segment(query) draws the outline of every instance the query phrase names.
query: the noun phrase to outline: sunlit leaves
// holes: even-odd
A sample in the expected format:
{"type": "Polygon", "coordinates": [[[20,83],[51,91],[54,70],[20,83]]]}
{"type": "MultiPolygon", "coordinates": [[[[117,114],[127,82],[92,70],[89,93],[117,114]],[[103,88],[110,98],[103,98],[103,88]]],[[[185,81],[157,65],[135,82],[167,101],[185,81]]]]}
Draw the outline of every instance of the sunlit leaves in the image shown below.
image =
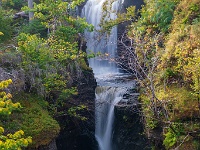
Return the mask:
{"type": "MultiPolygon", "coordinates": [[[[18,131],[13,134],[9,134],[5,136],[1,134],[0,135],[0,149],[5,150],[21,150],[23,146],[24,147],[27,147],[28,145],[28,144],[32,143],[32,138],[30,137],[24,138],[24,132],[21,130],[18,131]]],[[[1,130],[3,134],[3,130],[1,128],[1,130]]]]}
{"type": "Polygon", "coordinates": [[[77,5],[79,5],[85,1],[86,0],[73,0],[70,5],[70,6],[73,10],[77,5]]]}
{"type": "Polygon", "coordinates": [[[85,120],[87,120],[87,118],[83,116],[80,115],[79,112],[84,110],[88,108],[84,105],[80,105],[78,106],[69,108],[68,110],[68,114],[71,116],[76,117],[84,121],[85,120]]]}
{"type": "Polygon", "coordinates": [[[47,92],[58,91],[64,90],[66,87],[66,81],[62,75],[56,74],[50,74],[46,76],[44,80],[44,84],[45,88],[47,91],[47,92]]]}
{"type": "MultiPolygon", "coordinates": [[[[5,93],[7,92],[0,91],[0,115],[10,115],[12,111],[17,109],[21,107],[20,103],[14,103],[11,101],[12,95],[9,93],[5,93]]],[[[1,81],[0,84],[0,90],[2,90],[8,87],[10,83],[11,85],[12,81],[10,78],[9,80],[1,81]]]]}
{"type": "MultiPolygon", "coordinates": [[[[32,141],[31,137],[24,138],[24,132],[21,130],[18,131],[13,134],[2,135],[4,134],[4,128],[2,127],[0,127],[0,149],[5,150],[21,150],[21,147],[27,147],[32,141]]],[[[9,80],[1,81],[0,84],[0,115],[10,115],[12,111],[17,109],[21,108],[21,107],[20,103],[14,103],[11,101],[12,95],[9,93],[3,92],[2,90],[8,87],[12,82],[12,81],[10,78],[9,80]]]]}
{"type": "MultiPolygon", "coordinates": [[[[85,19],[72,17],[74,12],[75,12],[75,7],[85,1],[83,0],[74,0],[71,2],[64,1],[60,0],[56,1],[52,0],[48,1],[46,0],[42,0],[39,4],[35,4],[34,7],[34,17],[38,19],[42,20],[43,25],[44,25],[48,28],[50,32],[54,33],[56,29],[60,27],[61,26],[65,26],[72,25],[71,28],[72,30],[73,28],[73,27],[79,32],[84,32],[85,29],[92,30],[93,27],[86,22],[85,19]]],[[[27,10],[28,12],[29,8],[28,7],[24,7],[23,10],[27,10]]]]}

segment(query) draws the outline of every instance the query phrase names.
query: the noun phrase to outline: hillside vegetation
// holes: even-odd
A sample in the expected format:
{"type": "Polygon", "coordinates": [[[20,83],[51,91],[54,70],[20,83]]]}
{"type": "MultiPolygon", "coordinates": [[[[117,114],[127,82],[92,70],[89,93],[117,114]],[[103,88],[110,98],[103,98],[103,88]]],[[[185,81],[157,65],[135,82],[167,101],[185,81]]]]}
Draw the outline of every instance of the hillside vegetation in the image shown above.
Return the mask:
{"type": "MultiPolygon", "coordinates": [[[[18,130],[22,130],[29,139],[32,137],[32,142],[22,143],[9,149],[16,149],[29,146],[32,149],[47,145],[56,139],[60,131],[60,125],[56,120],[63,116],[67,117],[71,119],[67,120],[63,128],[67,128],[67,124],[71,124],[72,118],[83,121],[87,120],[86,116],[78,115],[81,110],[83,114],[87,114],[87,108],[81,100],[77,102],[75,97],[79,94],[77,87],[81,78],[88,80],[85,76],[92,76],[91,70],[87,65],[86,60],[87,56],[83,49],[85,43],[81,35],[86,30],[92,31],[93,27],[86,23],[85,19],[79,18],[75,12],[75,7],[81,4],[83,0],[66,1],[42,0],[40,1],[36,0],[32,4],[33,1],[13,0],[5,0],[0,2],[0,81],[3,82],[12,79],[13,84],[4,89],[5,93],[11,92],[13,96],[13,101],[21,104],[22,108],[12,113],[9,117],[1,116],[0,125],[4,128],[6,132],[1,134],[13,133],[18,130]],[[30,1],[31,5],[27,6],[30,1]]],[[[2,135],[0,144],[6,145],[6,139],[2,135]]],[[[5,98],[1,98],[2,103],[5,98]]],[[[90,101],[91,99],[86,100],[90,101]]]]}
{"type": "Polygon", "coordinates": [[[132,22],[128,29],[128,38],[132,40],[131,46],[126,47],[126,65],[138,79],[141,84],[141,95],[140,99],[143,104],[144,121],[146,129],[146,133],[152,140],[156,149],[176,149],[198,150],[200,147],[200,0],[145,0],[145,4],[139,12],[140,13],[139,17],[132,22]]]}

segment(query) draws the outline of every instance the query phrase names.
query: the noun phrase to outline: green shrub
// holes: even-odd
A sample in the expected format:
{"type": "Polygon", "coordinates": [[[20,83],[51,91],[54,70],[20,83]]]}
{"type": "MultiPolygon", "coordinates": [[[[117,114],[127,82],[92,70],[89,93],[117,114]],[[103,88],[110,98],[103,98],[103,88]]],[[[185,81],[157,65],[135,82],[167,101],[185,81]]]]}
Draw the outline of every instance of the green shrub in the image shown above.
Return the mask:
{"type": "Polygon", "coordinates": [[[39,36],[43,38],[47,37],[47,27],[46,29],[45,25],[42,24],[39,19],[35,19],[33,20],[22,28],[22,32],[32,34],[38,34],[41,35],[39,36]]]}
{"type": "Polygon", "coordinates": [[[0,31],[4,34],[0,36],[0,43],[10,39],[12,35],[13,31],[13,29],[11,25],[12,21],[11,15],[9,14],[1,8],[0,9],[0,31]]]}
{"type": "Polygon", "coordinates": [[[164,139],[163,143],[167,149],[171,148],[173,145],[174,147],[174,145],[177,141],[176,135],[172,132],[167,132],[167,133],[163,135],[165,135],[165,139],[164,139]]]}

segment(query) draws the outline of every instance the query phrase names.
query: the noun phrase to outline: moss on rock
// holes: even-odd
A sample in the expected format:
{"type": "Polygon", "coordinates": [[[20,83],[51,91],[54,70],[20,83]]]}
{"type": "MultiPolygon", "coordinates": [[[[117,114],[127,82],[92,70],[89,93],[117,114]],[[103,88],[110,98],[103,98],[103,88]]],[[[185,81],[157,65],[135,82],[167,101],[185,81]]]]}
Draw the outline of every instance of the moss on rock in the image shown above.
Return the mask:
{"type": "Polygon", "coordinates": [[[40,147],[41,146],[47,145],[57,137],[59,133],[60,129],[60,127],[57,121],[52,118],[53,117],[49,115],[49,113],[47,109],[48,103],[42,99],[42,98],[35,95],[30,94],[20,93],[14,97],[15,100],[20,102],[23,108],[21,111],[17,112],[14,113],[9,119],[5,121],[5,125],[8,130],[12,131],[16,130],[21,129],[25,132],[26,136],[31,136],[33,141],[31,145],[29,146],[31,149],[40,147]]]}

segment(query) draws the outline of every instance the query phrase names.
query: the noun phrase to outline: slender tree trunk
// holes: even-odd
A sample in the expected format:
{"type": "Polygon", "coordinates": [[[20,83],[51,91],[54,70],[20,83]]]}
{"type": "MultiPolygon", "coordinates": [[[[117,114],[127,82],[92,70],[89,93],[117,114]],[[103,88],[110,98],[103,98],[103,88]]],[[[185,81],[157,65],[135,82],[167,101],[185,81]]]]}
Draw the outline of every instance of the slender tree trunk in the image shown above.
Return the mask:
{"type": "MultiPolygon", "coordinates": [[[[28,0],[28,5],[29,9],[33,9],[33,0],[28,0]]],[[[29,23],[33,18],[34,16],[34,12],[30,11],[29,12],[29,23]]]]}

